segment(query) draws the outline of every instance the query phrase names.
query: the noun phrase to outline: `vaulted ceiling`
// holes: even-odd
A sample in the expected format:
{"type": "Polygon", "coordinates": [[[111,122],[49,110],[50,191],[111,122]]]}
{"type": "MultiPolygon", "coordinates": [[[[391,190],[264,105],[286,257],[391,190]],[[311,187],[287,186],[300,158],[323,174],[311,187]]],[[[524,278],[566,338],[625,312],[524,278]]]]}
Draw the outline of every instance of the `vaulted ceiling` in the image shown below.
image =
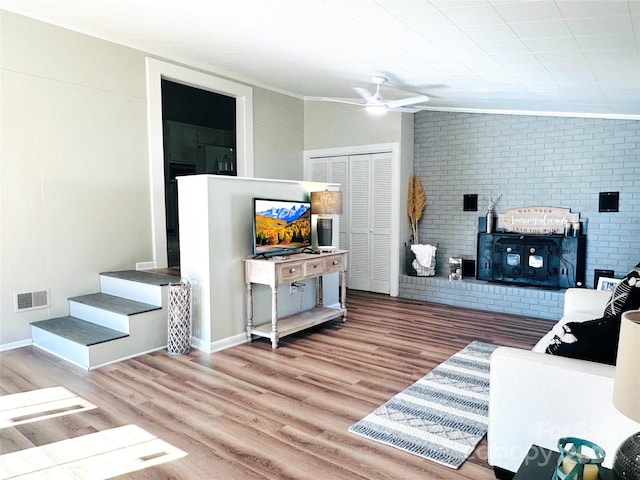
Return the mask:
{"type": "Polygon", "coordinates": [[[360,99],[352,87],[373,89],[372,76],[381,74],[390,80],[381,90],[387,101],[424,93],[430,97],[423,107],[443,110],[564,113],[640,119],[640,0],[227,0],[184,0],[172,2],[153,0],[0,0],[1,8],[166,57],[222,75],[304,98],[330,97],[360,99]]]}

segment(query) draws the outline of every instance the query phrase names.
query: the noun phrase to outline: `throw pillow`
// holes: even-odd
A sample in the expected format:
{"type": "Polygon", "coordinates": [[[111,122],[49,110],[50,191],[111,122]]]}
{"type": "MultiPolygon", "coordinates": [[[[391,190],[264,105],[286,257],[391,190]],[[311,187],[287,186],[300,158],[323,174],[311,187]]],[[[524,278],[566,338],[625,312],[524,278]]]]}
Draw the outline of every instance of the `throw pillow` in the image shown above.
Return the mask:
{"type": "Polygon", "coordinates": [[[569,322],[563,326],[563,334],[554,336],[545,353],[608,364],[615,365],[617,353],[621,319],[621,315],[615,315],[584,322],[569,322]]]}
{"type": "Polygon", "coordinates": [[[606,306],[604,312],[604,317],[619,315],[628,310],[635,310],[640,308],[640,272],[633,270],[618,283],[612,293],[611,297],[606,306]]]}

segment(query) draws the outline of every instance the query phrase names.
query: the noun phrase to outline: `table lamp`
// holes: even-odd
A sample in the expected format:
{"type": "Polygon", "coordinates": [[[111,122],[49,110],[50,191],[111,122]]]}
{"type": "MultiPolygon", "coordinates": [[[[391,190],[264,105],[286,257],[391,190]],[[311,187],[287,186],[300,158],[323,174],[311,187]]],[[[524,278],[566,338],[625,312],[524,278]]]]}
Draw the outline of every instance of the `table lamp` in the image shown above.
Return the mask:
{"type": "Polygon", "coordinates": [[[311,208],[312,214],[318,214],[317,225],[318,249],[321,251],[331,251],[337,249],[332,244],[332,215],[342,214],[342,193],[339,191],[331,191],[327,190],[325,191],[311,192],[311,208]]]}
{"type": "MultiPolygon", "coordinates": [[[[620,334],[616,365],[613,400],[614,404],[619,411],[636,422],[640,422],[640,311],[629,311],[622,314],[620,334]]],[[[640,480],[640,431],[623,441],[616,452],[613,465],[614,476],[619,480],[640,480]]]]}

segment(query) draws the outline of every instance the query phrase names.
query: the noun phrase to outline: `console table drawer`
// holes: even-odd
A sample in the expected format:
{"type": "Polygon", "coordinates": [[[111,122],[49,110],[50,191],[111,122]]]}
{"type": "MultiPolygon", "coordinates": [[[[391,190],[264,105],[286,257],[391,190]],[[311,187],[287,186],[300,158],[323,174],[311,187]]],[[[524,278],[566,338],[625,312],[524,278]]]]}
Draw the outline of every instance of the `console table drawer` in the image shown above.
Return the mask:
{"type": "Polygon", "coordinates": [[[297,262],[295,263],[288,263],[281,265],[277,265],[277,273],[278,283],[291,282],[300,279],[304,277],[303,262],[297,262]]]}
{"type": "Polygon", "coordinates": [[[336,272],[344,270],[344,261],[345,255],[340,255],[338,256],[332,256],[334,257],[324,259],[324,273],[329,273],[336,272]]]}
{"type": "Polygon", "coordinates": [[[304,276],[315,276],[323,273],[323,266],[324,262],[321,258],[317,260],[311,260],[305,261],[304,266],[304,276]]]}

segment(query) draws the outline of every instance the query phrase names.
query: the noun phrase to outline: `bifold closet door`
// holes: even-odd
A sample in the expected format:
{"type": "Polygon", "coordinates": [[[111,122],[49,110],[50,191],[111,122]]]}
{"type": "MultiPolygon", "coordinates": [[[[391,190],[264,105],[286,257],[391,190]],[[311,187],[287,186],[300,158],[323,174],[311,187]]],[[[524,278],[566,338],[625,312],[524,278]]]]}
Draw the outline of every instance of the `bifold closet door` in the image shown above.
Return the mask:
{"type": "Polygon", "coordinates": [[[348,283],[349,288],[389,294],[390,290],[391,208],[391,152],[349,156],[349,196],[348,211],[349,219],[348,238],[349,250],[348,283]]]}

